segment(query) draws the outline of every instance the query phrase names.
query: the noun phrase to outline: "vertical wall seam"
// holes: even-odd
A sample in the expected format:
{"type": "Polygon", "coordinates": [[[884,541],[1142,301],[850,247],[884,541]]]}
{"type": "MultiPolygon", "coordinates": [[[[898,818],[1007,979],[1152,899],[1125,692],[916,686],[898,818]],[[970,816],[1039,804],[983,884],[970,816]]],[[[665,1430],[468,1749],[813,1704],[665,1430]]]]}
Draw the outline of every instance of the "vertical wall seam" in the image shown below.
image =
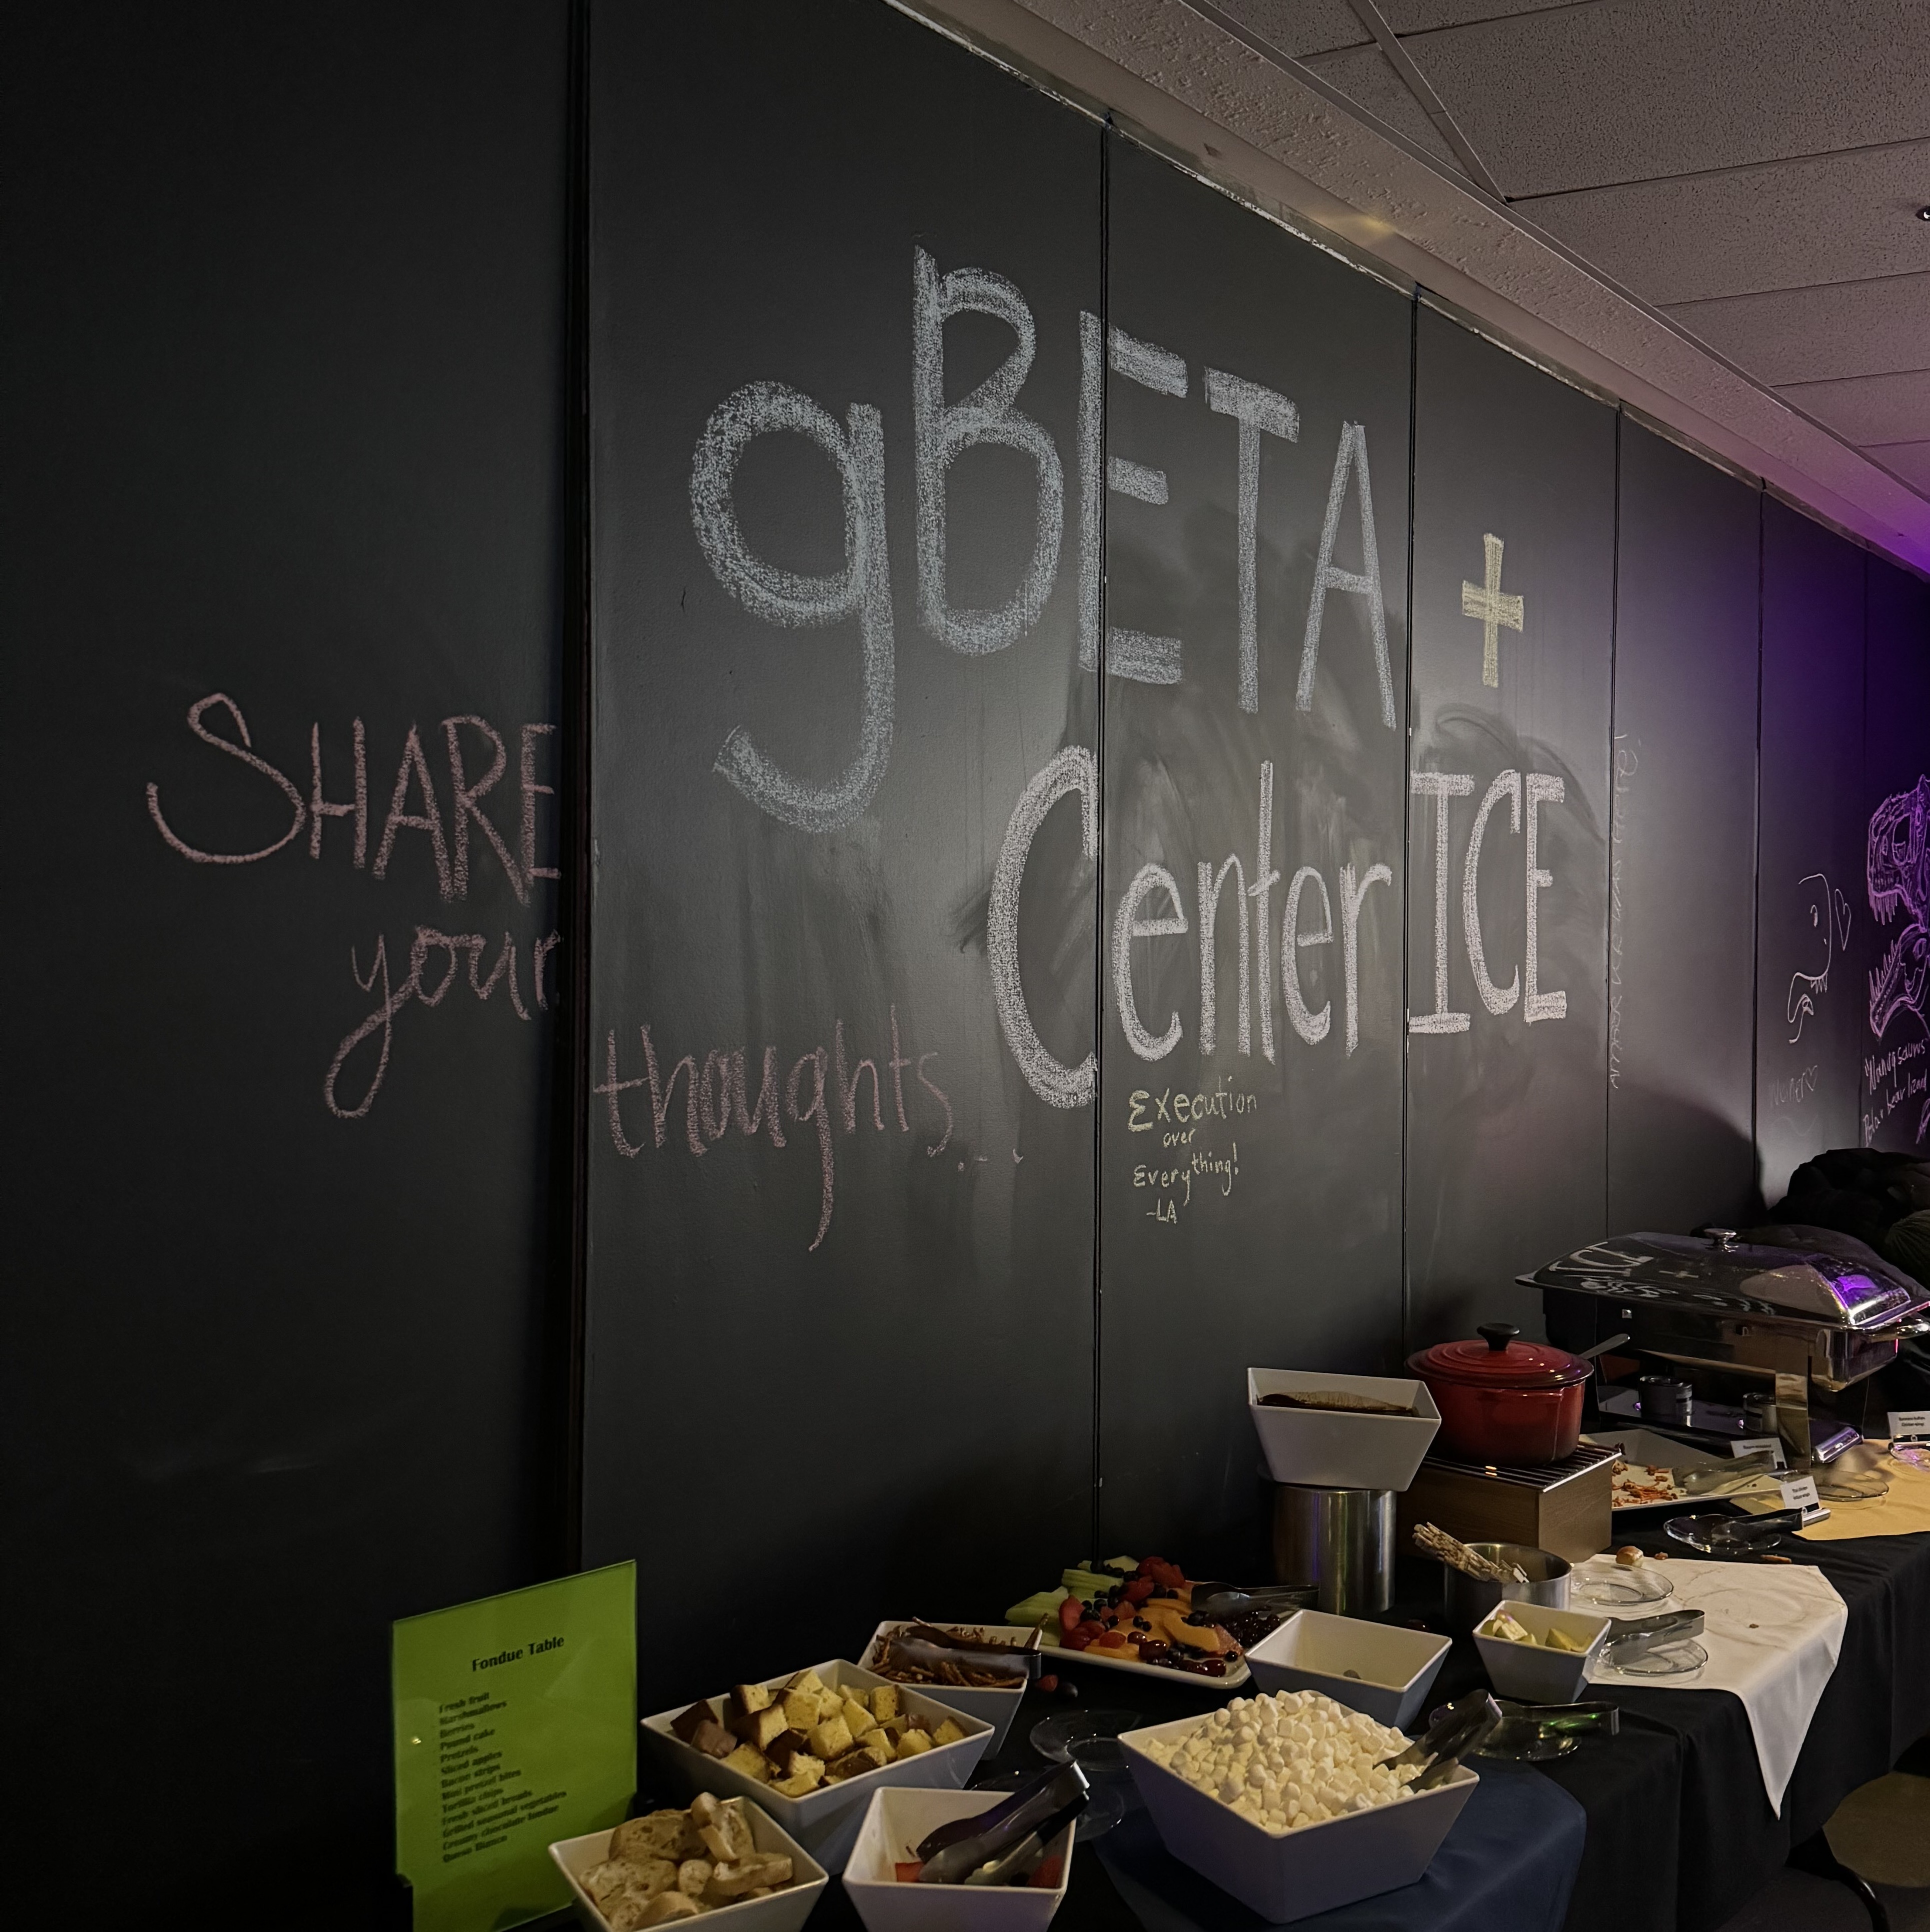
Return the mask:
{"type": "Polygon", "coordinates": [[[1760,1120],[1760,989],[1762,937],[1760,926],[1762,888],[1760,874],[1763,760],[1761,750],[1765,676],[1766,630],[1766,491],[1759,485],[1757,496],[1757,626],[1754,774],[1754,816],[1751,875],[1751,1060],[1750,1120],[1752,1157],[1756,1169],[1754,1186],[1760,1196],[1763,1168],[1760,1120]]]}
{"type": "Polygon", "coordinates": [[[1106,475],[1110,367],[1104,350],[1109,340],[1110,191],[1112,125],[1109,112],[1099,130],[1099,316],[1101,361],[1099,446],[1091,484],[1098,499],[1098,538],[1095,735],[1097,857],[1095,866],[1094,1006],[1094,1105],[1093,1133],[1091,1538],[1094,1561],[1100,1552],[1103,1482],[1103,1231],[1105,1061],[1105,875],[1107,834],[1106,782],[1107,492],[1103,482],[1106,475]]]}
{"type": "Polygon", "coordinates": [[[558,1081],[569,1216],[560,1323],[568,1352],[562,1376],[564,1415],[558,1500],[562,1568],[569,1573],[582,1567],[584,1539],[585,1386],[590,1236],[588,1186],[590,1067],[590,948],[593,881],[591,730],[593,724],[591,485],[590,427],[590,0],[572,0],[569,12],[564,377],[563,748],[567,814],[561,911],[569,976],[562,1017],[563,1077],[558,1081]]]}
{"type": "Polygon", "coordinates": [[[1604,963],[1604,1144],[1601,1228],[1606,1236],[1612,1190],[1614,1140],[1613,1063],[1615,1024],[1613,970],[1617,934],[1616,863],[1619,825],[1619,671],[1620,554],[1624,413],[1619,404],[1614,415],[1613,505],[1612,514],[1608,764],[1608,840],[1605,926],[1607,947],[1604,963]]]}
{"type": "Polygon", "coordinates": [[[1400,1257],[1399,1313],[1400,1354],[1403,1359],[1412,1346],[1409,1144],[1412,1037],[1408,1024],[1410,1004],[1412,861],[1410,824],[1415,697],[1415,517],[1417,488],[1418,325],[1421,302],[1418,290],[1410,298],[1409,432],[1407,455],[1406,567],[1406,614],[1405,645],[1406,703],[1401,754],[1401,802],[1402,860],[1400,1002],[1399,1018],[1401,1041],[1400,1108],[1399,1209],[1400,1257]]]}

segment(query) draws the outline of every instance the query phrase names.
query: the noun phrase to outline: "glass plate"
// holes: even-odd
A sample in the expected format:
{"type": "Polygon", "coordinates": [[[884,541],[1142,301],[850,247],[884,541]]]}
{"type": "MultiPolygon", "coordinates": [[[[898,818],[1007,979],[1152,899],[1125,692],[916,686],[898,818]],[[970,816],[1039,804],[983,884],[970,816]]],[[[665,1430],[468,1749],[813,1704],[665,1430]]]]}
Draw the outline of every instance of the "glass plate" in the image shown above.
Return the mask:
{"type": "Polygon", "coordinates": [[[1791,1533],[1786,1528],[1766,1528],[1756,1518],[1707,1514],[1682,1516],[1667,1520],[1664,1531],[1670,1538],[1707,1554],[1725,1556],[1745,1556],[1772,1549],[1781,1538],[1791,1533]]]}
{"type": "Polygon", "coordinates": [[[1673,1584],[1650,1562],[1633,1567],[1622,1566],[1610,1561],[1606,1563],[1589,1562],[1577,1568],[1571,1576],[1569,1594],[1570,1606],[1584,1605],[1594,1610],[1612,1612],[1661,1601],[1673,1594],[1673,1584]]]}
{"type": "Polygon", "coordinates": [[[1649,1679],[1680,1678],[1697,1673],[1709,1660],[1706,1651],[1700,1643],[1691,1640],[1659,1646],[1624,1664],[1616,1664],[1607,1654],[1610,1646],[1605,1647],[1600,1659],[1604,1666],[1627,1677],[1649,1679]]]}
{"type": "Polygon", "coordinates": [[[1930,1468],[1930,1442],[1910,1442],[1893,1445],[1889,1453],[1893,1456],[1919,1468],[1930,1468]]]}
{"type": "Polygon", "coordinates": [[[1077,1822],[1076,1842],[1086,1843],[1109,1831],[1139,1803],[1124,1750],[1117,1741],[1121,1733],[1139,1728],[1145,1720],[1133,1710],[1099,1710],[1067,1712],[1041,1720],[1029,1733],[1029,1742],[1042,1756],[1057,1762],[1076,1761],[1087,1774],[1091,1788],[1088,1804],[1077,1822]]]}

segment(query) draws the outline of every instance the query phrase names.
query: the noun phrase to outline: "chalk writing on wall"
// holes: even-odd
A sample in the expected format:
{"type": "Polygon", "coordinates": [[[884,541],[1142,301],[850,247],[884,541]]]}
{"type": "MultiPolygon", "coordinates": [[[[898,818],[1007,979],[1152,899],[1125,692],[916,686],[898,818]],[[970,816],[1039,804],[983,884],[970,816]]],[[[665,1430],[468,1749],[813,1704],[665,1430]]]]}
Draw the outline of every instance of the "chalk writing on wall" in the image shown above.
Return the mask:
{"type": "Polygon", "coordinates": [[[1868,1024],[1871,1037],[1880,1042],[1895,1028],[1907,1035],[1886,1053],[1868,1056],[1864,1065],[1864,1139],[1868,1144],[1889,1116],[1908,1105],[1916,1111],[1914,1138],[1920,1144],[1930,1130],[1930,1094],[1926,1093],[1925,1041],[1930,1036],[1930,1012],[1926,1012],[1926,983],[1930,982],[1930,776],[1920,776],[1916,787],[1886,799],[1869,820],[1866,851],[1866,892],[1871,912],[1880,927],[1904,921],[1868,980],[1868,1024]]]}
{"type": "Polygon", "coordinates": [[[1788,1036],[1790,1045],[1799,1042],[1805,1022],[1816,1015],[1818,1001],[1827,994],[1835,957],[1848,943],[1851,914],[1848,902],[1840,890],[1833,887],[1826,875],[1820,872],[1806,874],[1798,884],[1799,892],[1804,895],[1808,921],[1817,938],[1809,970],[1798,970],[1792,974],[1786,994],[1785,1020],[1793,1029],[1788,1036]]]}
{"type": "MultiPolygon", "coordinates": [[[[323,725],[313,721],[308,735],[308,790],[258,751],[241,705],[218,691],[190,706],[185,722],[195,739],[258,776],[280,795],[289,818],[278,838],[251,849],[230,849],[195,799],[164,803],[157,782],[146,784],[147,813],[167,849],[194,865],[233,867],[262,864],[286,850],[298,863],[304,830],[308,860],[323,863],[325,842],[334,858],[386,881],[412,838],[428,862],[440,901],[452,904],[470,896],[482,854],[527,908],[537,881],[557,880],[558,868],[538,862],[549,841],[539,822],[540,802],[555,793],[538,775],[554,724],[523,724],[515,734],[517,820],[506,835],[482,803],[506,778],[511,742],[483,716],[464,712],[440,720],[438,761],[446,767],[449,806],[444,811],[422,733],[413,721],[402,735],[395,778],[378,832],[371,814],[368,730],[360,716],[352,720],[346,774],[335,768],[326,782],[323,725]],[[335,820],[346,821],[335,839],[324,838],[335,820]]],[[[555,1004],[557,932],[518,940],[506,931],[486,974],[482,962],[493,940],[480,932],[453,934],[419,923],[410,942],[406,970],[397,979],[386,933],[376,935],[365,970],[359,947],[349,947],[350,974],[359,992],[376,1003],[344,1035],[321,1080],[323,1105],[337,1119],[358,1120],[368,1114],[389,1073],[396,1018],[407,1007],[437,1008],[461,975],[477,1002],[488,1003],[500,986],[506,1010],[523,1022],[555,1004]]]]}

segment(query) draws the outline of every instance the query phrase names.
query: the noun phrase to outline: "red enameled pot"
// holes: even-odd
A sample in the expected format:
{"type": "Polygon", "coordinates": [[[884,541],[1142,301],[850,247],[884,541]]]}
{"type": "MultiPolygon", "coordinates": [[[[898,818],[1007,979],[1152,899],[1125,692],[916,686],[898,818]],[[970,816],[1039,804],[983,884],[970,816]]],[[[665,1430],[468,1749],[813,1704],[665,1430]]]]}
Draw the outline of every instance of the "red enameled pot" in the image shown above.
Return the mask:
{"type": "Polygon", "coordinates": [[[1441,1413],[1439,1446],[1454,1455],[1490,1465],[1534,1466],[1560,1461],[1574,1452],[1580,1437],[1586,1385],[1592,1372],[1592,1364],[1560,1348],[1518,1340],[1519,1330],[1509,1324],[1488,1324],[1477,1330],[1481,1340],[1439,1344],[1410,1356],[1407,1369],[1427,1386],[1441,1413]]]}

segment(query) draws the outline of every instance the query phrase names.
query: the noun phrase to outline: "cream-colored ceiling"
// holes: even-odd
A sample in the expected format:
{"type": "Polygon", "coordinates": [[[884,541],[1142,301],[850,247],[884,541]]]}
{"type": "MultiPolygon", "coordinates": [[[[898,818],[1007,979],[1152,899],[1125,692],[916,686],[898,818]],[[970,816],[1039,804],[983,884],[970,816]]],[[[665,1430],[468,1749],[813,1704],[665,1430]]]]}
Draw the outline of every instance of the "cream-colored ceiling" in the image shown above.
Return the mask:
{"type": "Polygon", "coordinates": [[[1219,10],[1448,169],[1460,172],[1930,500],[1930,224],[1917,213],[1930,205],[1930,0],[1217,0],[1219,10]]]}

